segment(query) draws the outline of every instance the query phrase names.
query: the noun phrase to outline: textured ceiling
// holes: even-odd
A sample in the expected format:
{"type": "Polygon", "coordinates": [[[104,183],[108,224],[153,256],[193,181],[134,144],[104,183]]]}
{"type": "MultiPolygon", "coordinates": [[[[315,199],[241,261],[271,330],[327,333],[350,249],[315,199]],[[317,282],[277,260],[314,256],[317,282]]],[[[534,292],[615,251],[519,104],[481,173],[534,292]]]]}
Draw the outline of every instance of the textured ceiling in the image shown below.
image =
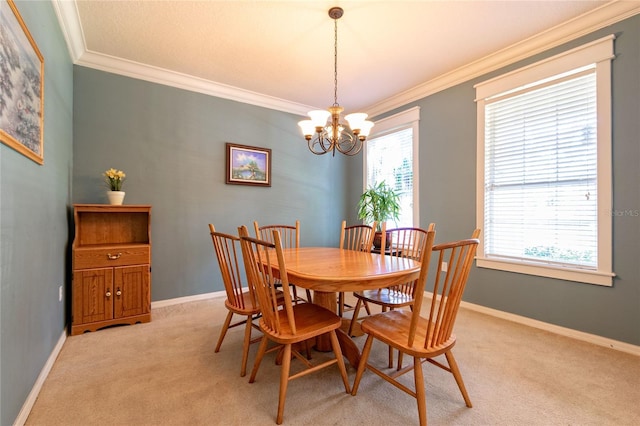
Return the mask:
{"type": "MultiPolygon", "coordinates": [[[[123,60],[130,66],[142,64],[156,70],[168,70],[184,77],[189,76],[233,90],[238,89],[300,105],[325,108],[333,103],[333,21],[326,13],[331,6],[341,6],[346,11],[338,23],[338,100],[347,113],[374,107],[416,87],[463,69],[498,52],[507,51],[515,46],[526,46],[526,42],[555,31],[566,39],[580,34],[562,34],[562,27],[571,28],[578,17],[584,21],[613,2],[592,0],[518,1],[258,1],[144,1],[53,0],[57,7],[70,11],[70,2],[76,9],[80,32],[64,29],[70,43],[80,43],[81,51],[76,62],[86,65],[123,60]]],[[[625,7],[637,13],[640,2],[632,1],[625,7]]]]}

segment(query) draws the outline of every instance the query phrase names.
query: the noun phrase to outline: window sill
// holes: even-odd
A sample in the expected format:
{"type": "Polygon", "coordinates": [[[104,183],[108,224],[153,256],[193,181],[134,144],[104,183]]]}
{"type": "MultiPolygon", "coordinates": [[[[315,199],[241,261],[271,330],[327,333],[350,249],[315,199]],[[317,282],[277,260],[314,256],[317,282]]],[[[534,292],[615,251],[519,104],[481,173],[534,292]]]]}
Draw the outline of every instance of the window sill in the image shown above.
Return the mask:
{"type": "Polygon", "coordinates": [[[476,263],[478,267],[545,277],[598,285],[613,287],[613,278],[616,274],[597,271],[546,266],[535,264],[530,264],[519,262],[509,262],[509,261],[478,257],[476,263]]]}

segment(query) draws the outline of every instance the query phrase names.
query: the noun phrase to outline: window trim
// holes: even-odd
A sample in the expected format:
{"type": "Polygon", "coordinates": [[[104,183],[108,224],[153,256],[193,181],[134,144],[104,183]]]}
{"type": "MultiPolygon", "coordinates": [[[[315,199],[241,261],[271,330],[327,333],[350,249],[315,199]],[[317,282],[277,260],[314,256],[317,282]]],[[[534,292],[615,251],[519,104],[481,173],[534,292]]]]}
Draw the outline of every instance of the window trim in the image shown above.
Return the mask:
{"type": "Polygon", "coordinates": [[[614,43],[615,35],[610,35],[565,52],[475,85],[477,108],[477,159],[476,216],[477,226],[482,229],[484,225],[484,196],[485,100],[501,93],[591,64],[596,64],[597,108],[598,125],[597,134],[598,226],[598,264],[596,270],[567,266],[552,266],[519,260],[510,261],[504,258],[495,258],[485,257],[483,244],[478,245],[476,266],[486,268],[606,286],[613,286],[612,251],[612,179],[612,112],[611,61],[615,58],[614,43]]]}
{"type": "MultiPolygon", "coordinates": [[[[401,130],[412,128],[413,150],[412,169],[413,183],[413,213],[413,226],[418,228],[420,223],[419,208],[419,132],[420,109],[419,105],[376,121],[371,134],[367,139],[372,139],[383,136],[401,130]]],[[[363,173],[362,177],[363,187],[363,193],[367,188],[367,162],[368,152],[366,141],[363,150],[363,173]]]]}

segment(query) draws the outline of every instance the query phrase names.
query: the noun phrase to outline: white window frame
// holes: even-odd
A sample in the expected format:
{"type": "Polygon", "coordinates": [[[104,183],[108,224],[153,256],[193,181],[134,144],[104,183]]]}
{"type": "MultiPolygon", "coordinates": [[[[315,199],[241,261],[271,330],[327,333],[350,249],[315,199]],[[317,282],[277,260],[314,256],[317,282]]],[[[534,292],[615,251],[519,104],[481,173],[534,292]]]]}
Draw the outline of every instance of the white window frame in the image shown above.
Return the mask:
{"type": "Polygon", "coordinates": [[[592,64],[596,67],[597,113],[597,148],[598,250],[598,264],[594,271],[568,265],[554,266],[504,258],[485,257],[484,244],[480,244],[477,250],[477,266],[487,268],[566,280],[606,286],[612,286],[614,274],[612,268],[612,136],[611,71],[611,62],[614,57],[614,34],[600,39],[544,60],[476,85],[477,119],[477,191],[476,210],[477,226],[482,229],[485,223],[484,210],[485,140],[485,100],[495,95],[516,89],[541,80],[592,64]]]}
{"type": "MultiPolygon", "coordinates": [[[[371,134],[367,139],[372,139],[390,134],[394,132],[412,128],[413,150],[412,168],[413,188],[413,204],[412,219],[414,227],[419,227],[420,220],[419,213],[419,132],[420,107],[418,105],[407,110],[376,121],[371,134]]],[[[367,188],[367,159],[368,155],[366,141],[363,151],[363,193],[367,188]]]]}

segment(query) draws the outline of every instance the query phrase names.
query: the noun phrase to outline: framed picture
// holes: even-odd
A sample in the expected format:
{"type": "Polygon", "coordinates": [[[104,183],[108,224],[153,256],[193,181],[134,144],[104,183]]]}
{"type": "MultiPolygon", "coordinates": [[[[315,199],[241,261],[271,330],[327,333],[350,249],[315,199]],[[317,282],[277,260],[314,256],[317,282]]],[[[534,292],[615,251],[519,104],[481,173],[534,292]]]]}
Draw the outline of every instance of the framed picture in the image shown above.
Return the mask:
{"type": "Polygon", "coordinates": [[[14,149],[39,164],[44,163],[43,148],[44,141],[43,134],[43,117],[44,109],[43,90],[44,60],[31,35],[20,15],[13,0],[0,0],[0,140],[6,145],[14,149]]]}
{"type": "Polygon", "coordinates": [[[271,186],[271,149],[260,148],[230,143],[226,143],[226,183],[229,184],[271,186]]]}

